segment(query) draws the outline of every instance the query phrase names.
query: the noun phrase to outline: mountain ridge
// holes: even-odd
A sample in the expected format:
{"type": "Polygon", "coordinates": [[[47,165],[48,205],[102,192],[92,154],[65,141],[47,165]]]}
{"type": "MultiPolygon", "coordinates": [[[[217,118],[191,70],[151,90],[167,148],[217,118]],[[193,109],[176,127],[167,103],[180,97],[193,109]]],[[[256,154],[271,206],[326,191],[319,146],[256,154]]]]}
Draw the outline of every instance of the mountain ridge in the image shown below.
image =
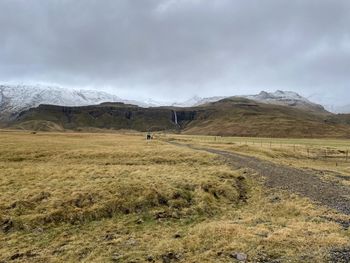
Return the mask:
{"type": "Polygon", "coordinates": [[[262,91],[257,95],[253,95],[241,96],[255,101],[257,101],[263,103],[278,105],[288,106],[307,110],[327,112],[323,106],[319,104],[317,104],[311,101],[295,92],[291,91],[286,91],[278,90],[274,92],[270,92],[262,91]]]}
{"type": "Polygon", "coordinates": [[[314,138],[329,137],[336,138],[350,138],[350,115],[344,115],[328,114],[280,105],[262,103],[239,97],[230,97],[219,101],[193,107],[155,107],[143,108],[135,105],[120,103],[103,103],[99,105],[72,107],[49,105],[44,105],[21,112],[16,120],[12,122],[10,127],[28,130],[42,130],[63,131],[67,130],[80,131],[88,131],[92,129],[117,130],[158,131],[180,132],[186,134],[225,136],[271,137],[314,138]]]}
{"type": "Polygon", "coordinates": [[[103,91],[89,90],[74,90],[66,89],[54,86],[45,86],[37,85],[33,86],[27,85],[0,85],[0,121],[15,119],[20,112],[27,110],[31,108],[37,107],[41,104],[47,104],[63,106],[79,106],[94,105],[106,102],[124,102],[130,104],[137,104],[142,107],[146,105],[135,101],[121,99],[120,97],[103,91]]]}
{"type": "Polygon", "coordinates": [[[91,90],[74,90],[62,88],[54,86],[31,85],[0,85],[0,121],[4,122],[16,119],[20,112],[28,110],[37,107],[42,104],[46,104],[62,106],[78,106],[97,105],[106,102],[121,102],[127,104],[133,104],[144,108],[151,107],[166,107],[170,106],[175,107],[196,107],[219,101],[226,98],[237,97],[241,97],[256,101],[263,103],[281,105],[326,113],[324,107],[318,104],[314,103],[294,92],[278,90],[270,93],[263,91],[256,95],[222,96],[204,97],[195,96],[182,102],[158,102],[152,99],[149,99],[143,102],[139,101],[124,99],[118,96],[103,91],[91,90]]]}

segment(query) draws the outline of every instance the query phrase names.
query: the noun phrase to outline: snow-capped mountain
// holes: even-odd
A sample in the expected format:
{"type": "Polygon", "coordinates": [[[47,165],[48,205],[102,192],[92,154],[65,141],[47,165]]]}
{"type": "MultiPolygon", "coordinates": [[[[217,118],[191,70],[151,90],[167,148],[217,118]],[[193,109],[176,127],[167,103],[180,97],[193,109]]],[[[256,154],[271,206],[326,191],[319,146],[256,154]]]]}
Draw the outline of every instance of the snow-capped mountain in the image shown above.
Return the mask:
{"type": "MultiPolygon", "coordinates": [[[[261,103],[265,103],[279,105],[289,106],[298,108],[311,110],[324,111],[323,106],[314,103],[310,101],[306,98],[302,96],[295,92],[289,91],[284,91],[278,90],[275,92],[271,92],[271,93],[263,91],[256,95],[239,95],[234,97],[241,97],[256,101],[261,103]]],[[[190,107],[202,105],[209,103],[218,101],[229,97],[221,96],[203,98],[196,96],[186,101],[181,103],[175,103],[171,106],[184,107],[190,107]]]]}
{"type": "MultiPolygon", "coordinates": [[[[30,108],[36,107],[42,104],[47,104],[65,106],[77,106],[94,105],[106,102],[120,102],[137,105],[143,107],[173,106],[174,107],[194,107],[221,100],[228,97],[222,96],[211,97],[205,98],[195,96],[183,102],[172,103],[170,102],[160,102],[150,99],[144,102],[123,99],[115,95],[101,91],[91,90],[74,90],[50,86],[42,86],[38,85],[34,86],[20,85],[0,85],[0,121],[7,121],[17,117],[19,113],[30,108]]],[[[271,93],[263,91],[256,95],[239,96],[263,103],[283,105],[310,110],[319,111],[325,111],[322,106],[311,102],[307,99],[294,92],[277,90],[279,91],[271,93]]],[[[350,112],[350,110],[344,108],[341,112],[350,112]]]]}
{"type": "Polygon", "coordinates": [[[209,103],[218,101],[223,99],[227,97],[223,96],[219,96],[203,98],[198,96],[195,96],[183,102],[180,102],[174,103],[170,106],[179,107],[191,107],[203,105],[209,103]]]}
{"type": "Polygon", "coordinates": [[[46,104],[66,106],[79,106],[99,104],[105,102],[122,102],[132,104],[137,104],[140,106],[145,106],[145,104],[134,101],[124,100],[114,95],[105,92],[92,90],[73,90],[56,87],[40,86],[39,85],[35,86],[19,85],[15,86],[5,85],[0,85],[0,120],[9,120],[16,117],[20,112],[40,105],[41,104],[46,104]]]}
{"type": "Polygon", "coordinates": [[[172,103],[162,101],[158,101],[151,98],[148,98],[148,99],[144,101],[144,105],[147,107],[155,107],[168,106],[172,103]]]}
{"type": "Polygon", "coordinates": [[[182,102],[178,102],[172,103],[172,105],[170,106],[179,107],[191,107],[196,105],[204,98],[202,98],[198,96],[195,96],[187,100],[182,102]]]}
{"type": "Polygon", "coordinates": [[[297,108],[310,110],[317,111],[325,111],[324,107],[321,105],[314,103],[310,101],[306,98],[302,96],[295,92],[289,91],[284,91],[278,90],[275,92],[271,92],[271,93],[263,91],[256,95],[253,95],[239,96],[259,102],[263,103],[279,105],[289,106],[297,108]]]}

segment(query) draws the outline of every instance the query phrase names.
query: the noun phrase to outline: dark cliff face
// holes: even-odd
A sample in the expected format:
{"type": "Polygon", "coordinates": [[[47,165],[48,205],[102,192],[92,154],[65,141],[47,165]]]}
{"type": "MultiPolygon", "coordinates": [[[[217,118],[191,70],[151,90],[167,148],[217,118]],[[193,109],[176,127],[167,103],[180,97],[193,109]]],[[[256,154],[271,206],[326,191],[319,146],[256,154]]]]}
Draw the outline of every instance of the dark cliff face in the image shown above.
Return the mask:
{"type": "Polygon", "coordinates": [[[175,122],[175,113],[176,115],[176,119],[179,126],[182,127],[186,126],[186,124],[196,119],[197,115],[198,115],[198,111],[192,110],[173,110],[172,122],[176,123],[175,122]]]}
{"type": "Polygon", "coordinates": [[[196,115],[196,111],[188,110],[190,111],[182,110],[178,111],[166,108],[143,108],[132,105],[128,105],[120,104],[103,104],[95,106],[73,107],[66,107],[50,105],[40,105],[40,106],[21,113],[16,120],[17,123],[33,120],[44,120],[56,123],[67,129],[77,129],[83,127],[91,127],[113,129],[131,129],[141,131],[148,131],[169,130],[183,128],[189,122],[195,119],[196,115]],[[175,122],[175,114],[176,114],[178,125],[175,122]]]}

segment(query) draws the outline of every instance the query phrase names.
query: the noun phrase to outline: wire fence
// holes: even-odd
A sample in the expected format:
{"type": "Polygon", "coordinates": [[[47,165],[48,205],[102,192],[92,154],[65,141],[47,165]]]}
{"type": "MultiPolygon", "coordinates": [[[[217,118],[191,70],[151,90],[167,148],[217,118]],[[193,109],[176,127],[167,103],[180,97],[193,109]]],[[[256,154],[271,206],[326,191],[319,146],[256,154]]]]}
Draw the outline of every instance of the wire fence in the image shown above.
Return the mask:
{"type": "Polygon", "coordinates": [[[301,158],[305,158],[318,160],[321,159],[338,162],[350,162],[350,140],[324,139],[285,139],[263,138],[226,137],[216,136],[178,135],[168,135],[171,137],[182,140],[195,141],[204,143],[219,144],[232,145],[244,147],[257,148],[279,152],[287,152],[301,158]]]}

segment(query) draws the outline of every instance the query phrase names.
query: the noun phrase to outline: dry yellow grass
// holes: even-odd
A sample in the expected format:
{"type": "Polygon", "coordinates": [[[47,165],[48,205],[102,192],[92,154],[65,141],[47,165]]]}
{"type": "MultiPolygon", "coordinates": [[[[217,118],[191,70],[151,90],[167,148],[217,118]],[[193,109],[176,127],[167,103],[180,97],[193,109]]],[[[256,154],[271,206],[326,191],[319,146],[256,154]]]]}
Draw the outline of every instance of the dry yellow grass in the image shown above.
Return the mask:
{"type": "Polygon", "coordinates": [[[264,159],[275,162],[279,164],[290,165],[300,168],[306,168],[322,170],[326,172],[331,171],[342,173],[346,176],[350,176],[350,140],[344,139],[296,139],[260,138],[238,137],[199,136],[177,135],[169,135],[166,137],[162,136],[162,138],[173,138],[180,142],[188,143],[201,146],[207,146],[218,149],[236,152],[264,159]]]}
{"type": "Polygon", "coordinates": [[[246,253],[249,261],[278,259],[284,262],[326,262],[330,249],[349,245],[349,233],[336,224],[325,220],[323,215],[334,213],[314,206],[308,200],[282,192],[271,192],[266,190],[243,170],[233,170],[221,162],[215,155],[174,146],[158,140],[147,142],[141,134],[129,135],[106,134],[50,133],[29,134],[22,132],[1,132],[0,137],[0,224],[0,261],[37,262],[214,262],[232,262],[231,254],[237,252],[246,253]]]}

